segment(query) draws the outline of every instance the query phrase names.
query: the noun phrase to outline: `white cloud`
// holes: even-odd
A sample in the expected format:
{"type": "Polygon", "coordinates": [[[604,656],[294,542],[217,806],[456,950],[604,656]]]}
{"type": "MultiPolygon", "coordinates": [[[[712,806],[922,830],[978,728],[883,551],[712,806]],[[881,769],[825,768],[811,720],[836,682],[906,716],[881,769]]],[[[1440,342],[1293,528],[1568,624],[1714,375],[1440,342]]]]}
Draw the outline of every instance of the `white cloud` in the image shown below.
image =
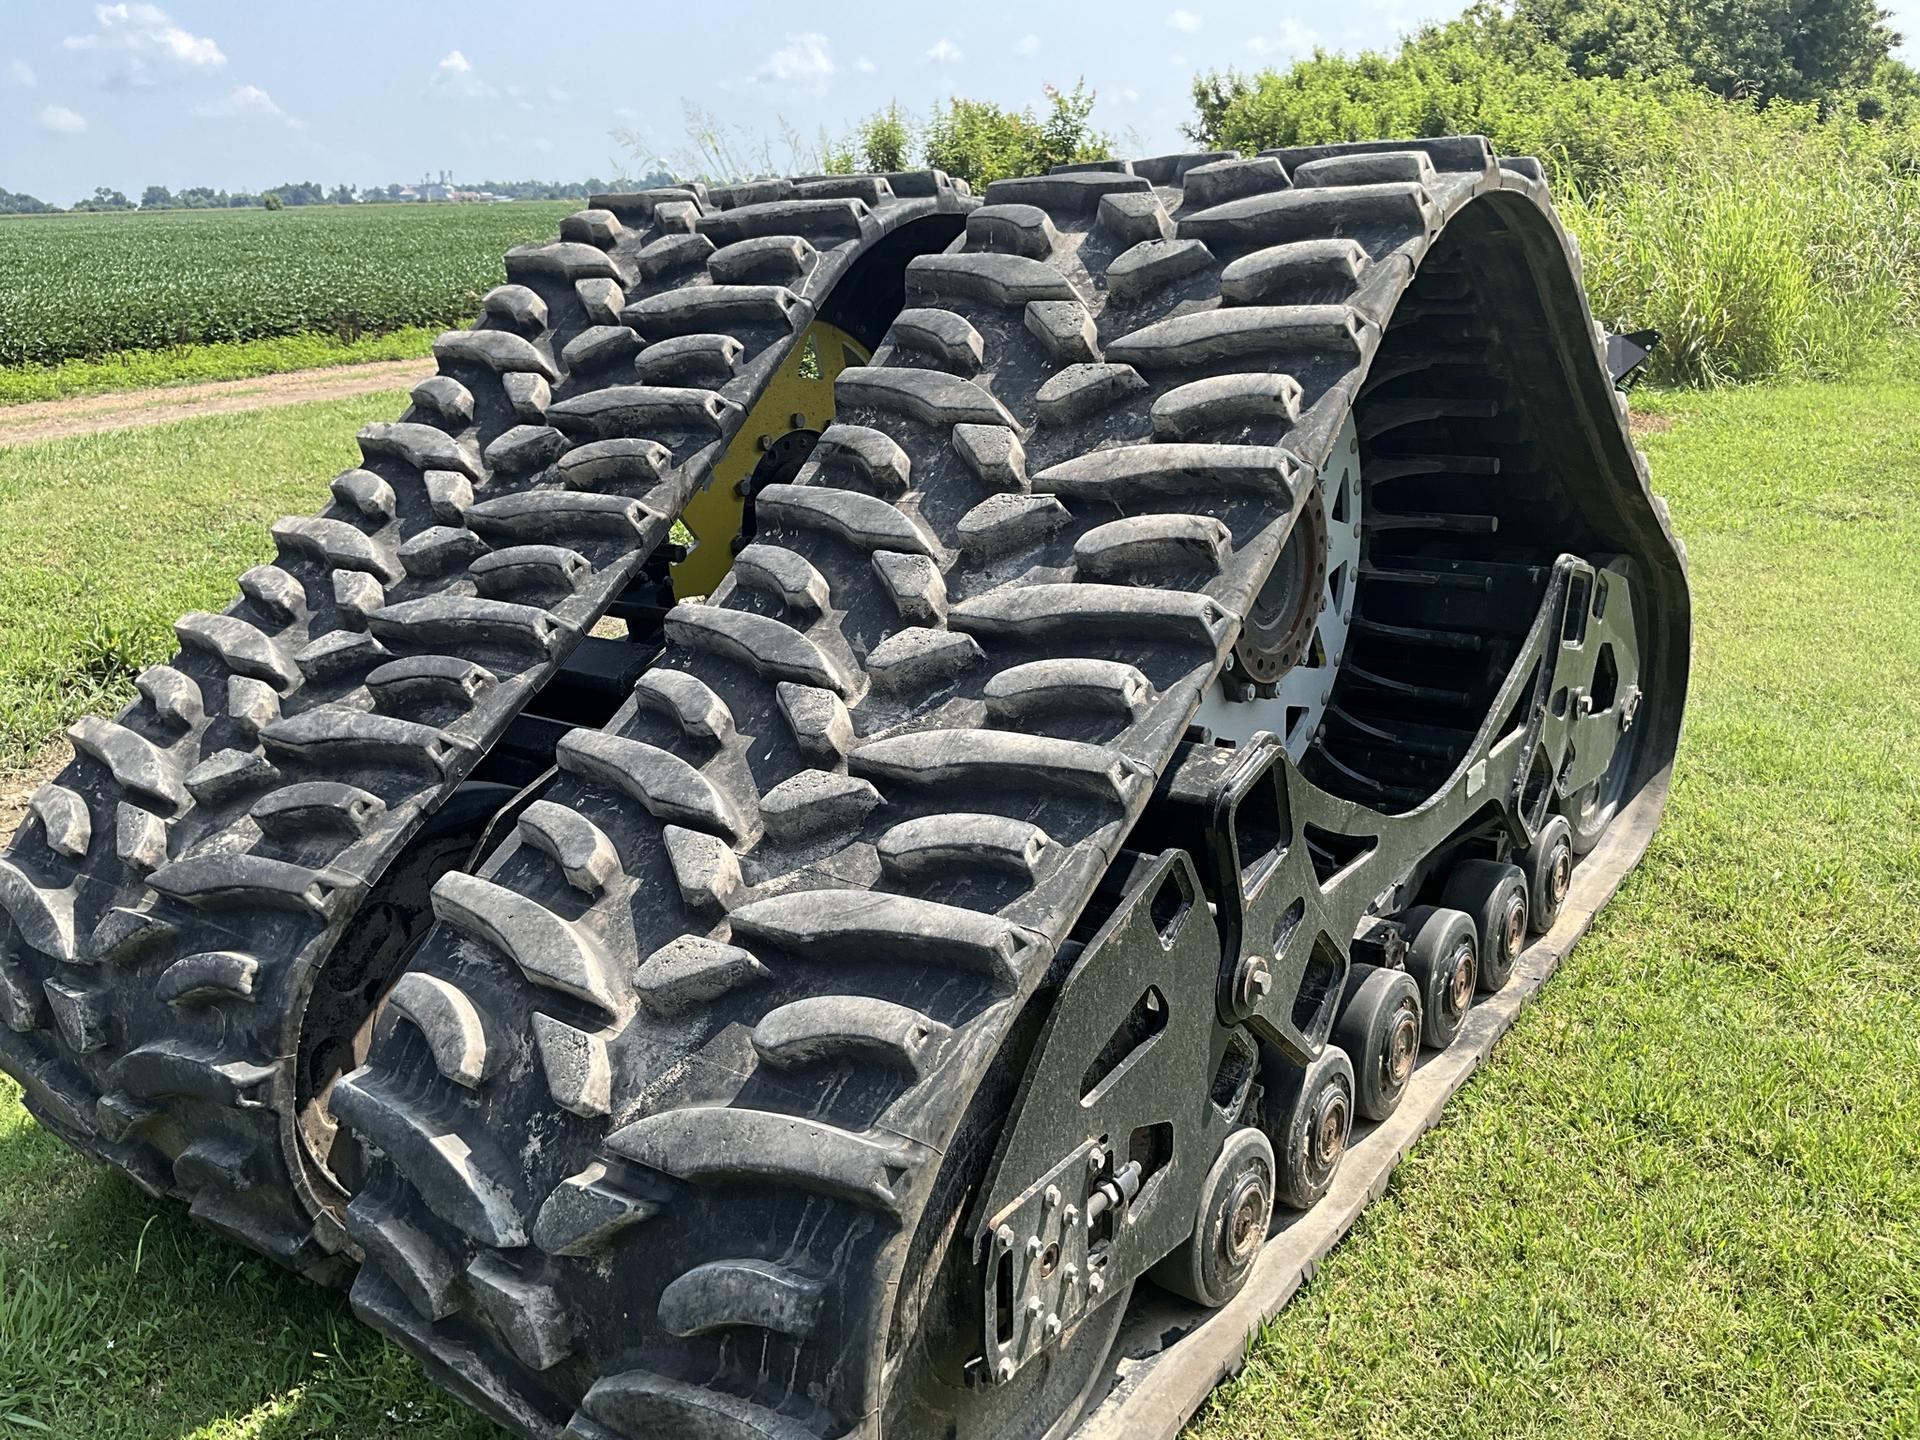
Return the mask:
{"type": "Polygon", "coordinates": [[[148,3],[96,4],[94,12],[97,28],[90,33],[64,37],[65,48],[119,56],[123,63],[110,72],[107,83],[139,87],[153,86],[168,78],[215,72],[226,65],[226,56],[213,38],[195,35],[174,23],[162,8],[148,3]]]}
{"type": "Polygon", "coordinates": [[[1125,87],[1119,93],[1119,99],[1123,102],[1129,104],[1137,103],[1140,98],[1139,92],[1131,87],[1125,87]]]}
{"type": "Polygon", "coordinates": [[[573,93],[559,87],[549,87],[547,91],[547,97],[553,104],[566,104],[572,101],[573,93]]]}
{"type": "Polygon", "coordinates": [[[818,97],[825,94],[837,69],[828,39],[817,31],[785,36],[785,44],[767,56],[753,74],[754,82],[773,85],[791,93],[818,97]]]}
{"type": "Polygon", "coordinates": [[[926,51],[926,57],[937,63],[957,63],[964,59],[964,52],[948,38],[943,37],[926,51]]]}
{"type": "Polygon", "coordinates": [[[1271,55],[1292,56],[1306,53],[1319,39],[1318,33],[1311,27],[1290,18],[1280,20],[1275,34],[1254,36],[1245,42],[1245,48],[1254,55],[1264,57],[1271,55]]]}
{"type": "Polygon", "coordinates": [[[498,96],[497,88],[475,73],[473,65],[460,49],[452,49],[439,60],[429,81],[428,94],[449,99],[489,99],[498,96]]]}
{"type": "Polygon", "coordinates": [[[1037,54],[1041,45],[1040,39],[1036,34],[1028,33],[1019,38],[1012,47],[1015,53],[1023,57],[1031,57],[1037,54]]]}
{"type": "Polygon", "coordinates": [[[854,63],[854,68],[857,72],[865,74],[873,73],[877,67],[867,56],[861,55],[854,63]]]}
{"type": "Polygon", "coordinates": [[[1168,27],[1184,33],[1194,33],[1202,26],[1201,18],[1193,12],[1183,9],[1176,9],[1168,15],[1166,23],[1168,27]]]}
{"type": "Polygon", "coordinates": [[[60,134],[79,134],[88,130],[87,122],[83,116],[64,106],[49,104],[40,111],[39,118],[43,129],[60,134]]]}
{"type": "Polygon", "coordinates": [[[8,64],[5,74],[5,84],[22,88],[30,88],[37,84],[37,77],[31,66],[23,59],[15,59],[8,64]]]}
{"type": "Polygon", "coordinates": [[[273,120],[294,128],[300,128],[300,123],[287,114],[264,89],[251,84],[245,84],[237,87],[223,99],[196,106],[195,114],[210,119],[273,120]]]}

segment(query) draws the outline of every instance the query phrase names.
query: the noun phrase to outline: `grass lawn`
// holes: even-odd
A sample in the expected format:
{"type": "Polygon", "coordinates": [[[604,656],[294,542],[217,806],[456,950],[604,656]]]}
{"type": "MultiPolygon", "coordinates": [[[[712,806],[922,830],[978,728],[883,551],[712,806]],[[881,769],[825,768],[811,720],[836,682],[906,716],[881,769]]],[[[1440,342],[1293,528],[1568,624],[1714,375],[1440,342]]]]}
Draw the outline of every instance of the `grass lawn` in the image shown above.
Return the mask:
{"type": "Polygon", "coordinates": [[[127,350],[99,360],[70,360],[55,365],[0,367],[0,405],[61,399],[74,396],[212,381],[233,380],[360,363],[426,357],[439,330],[431,327],[411,327],[345,342],[327,334],[308,334],[252,340],[186,345],[163,350],[127,350]]]}
{"type": "Polygon", "coordinates": [[[46,740],[83,712],[115,709],[132,695],[132,674],[177,650],[171,625],[186,609],[222,609],[237,593],[236,576],[274,553],[267,526],[283,515],[313,513],[326,502],[330,477],[358,460],[354,434],[366,422],[394,419],[407,403],[404,390],[328,402],[249,412],[0,450],[0,778],[30,762],[46,740]]]}
{"type": "MultiPolygon", "coordinates": [[[[1360,1226],[1257,1346],[1246,1375],[1217,1396],[1193,1428],[1197,1437],[1920,1434],[1920,556],[1920,381],[1887,376],[1856,383],[1651,397],[1673,426],[1644,440],[1693,555],[1698,627],[1693,705],[1670,817],[1645,865],[1360,1226]]],[[[498,1434],[437,1396],[410,1362],[356,1325],[341,1298],[317,1294],[71,1154],[27,1121],[0,1079],[0,1423],[110,1440],[416,1436],[442,1440],[498,1434]]],[[[126,665],[156,657],[178,610],[224,602],[235,572],[269,553],[263,521],[316,506],[358,423],[395,413],[391,394],[0,451],[0,764],[18,765],[62,720],[124,693],[126,665]]]]}

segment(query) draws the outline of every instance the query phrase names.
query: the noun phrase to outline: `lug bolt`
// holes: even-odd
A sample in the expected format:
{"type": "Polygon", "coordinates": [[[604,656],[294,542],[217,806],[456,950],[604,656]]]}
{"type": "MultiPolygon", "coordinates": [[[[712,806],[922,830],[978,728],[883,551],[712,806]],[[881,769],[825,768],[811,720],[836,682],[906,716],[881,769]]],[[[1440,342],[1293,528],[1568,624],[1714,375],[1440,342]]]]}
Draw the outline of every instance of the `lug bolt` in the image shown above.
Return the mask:
{"type": "Polygon", "coordinates": [[[1089,1154],[1088,1161],[1089,1174],[1098,1175],[1104,1167],[1107,1158],[1103,1147],[1095,1146],[1089,1154]]]}
{"type": "Polygon", "coordinates": [[[997,1379],[1001,1383],[1005,1383],[1011,1380],[1017,1371],[1012,1359],[1004,1359],[999,1362],[996,1372],[997,1379]]]}
{"type": "Polygon", "coordinates": [[[1094,1296],[1098,1296],[1104,1292],[1105,1286],[1104,1278],[1097,1274],[1089,1275],[1088,1284],[1089,1293],[1094,1296]]]}
{"type": "Polygon", "coordinates": [[[1058,1338],[1062,1329],[1061,1322],[1058,1315],[1050,1314],[1045,1321],[1044,1330],[1046,1337],[1050,1341],[1058,1338]]]}
{"type": "Polygon", "coordinates": [[[1043,1250],[1043,1244],[1039,1237],[1035,1236],[1030,1238],[1027,1243],[1026,1252],[1029,1258],[1038,1258],[1043,1250]]]}
{"type": "Polygon", "coordinates": [[[1050,1211],[1058,1207],[1061,1199],[1061,1194],[1057,1186],[1049,1186],[1044,1193],[1043,1202],[1044,1207],[1050,1211]]]}
{"type": "Polygon", "coordinates": [[[1274,985],[1269,959],[1257,954],[1244,957],[1241,961],[1235,983],[1235,998],[1238,1006],[1244,1013],[1258,1008],[1272,990],[1274,985]]]}
{"type": "Polygon", "coordinates": [[[1003,1249],[1011,1250],[1015,1243],[1016,1237],[1011,1227],[1003,1225],[997,1232],[996,1239],[1003,1249]]]}
{"type": "Polygon", "coordinates": [[[1043,1303],[1038,1297],[1030,1299],[1026,1307],[1026,1312],[1030,1318],[1037,1319],[1045,1309],[1043,1303]]]}

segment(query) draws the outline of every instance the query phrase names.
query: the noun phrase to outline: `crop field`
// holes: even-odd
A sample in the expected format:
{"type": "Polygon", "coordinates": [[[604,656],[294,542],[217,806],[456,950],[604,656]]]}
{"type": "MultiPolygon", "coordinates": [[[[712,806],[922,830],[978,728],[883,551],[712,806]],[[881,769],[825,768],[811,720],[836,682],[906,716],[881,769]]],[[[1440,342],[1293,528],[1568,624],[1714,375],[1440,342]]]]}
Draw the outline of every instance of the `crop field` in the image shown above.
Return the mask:
{"type": "Polygon", "coordinates": [[[29,216],[0,218],[0,366],[38,365],[188,344],[250,341],[315,332],[347,338],[415,326],[440,327],[471,321],[485,291],[502,280],[502,254],[513,245],[551,237],[574,201],[448,206],[387,205],[298,207],[281,211],[243,210],[29,216]]]}

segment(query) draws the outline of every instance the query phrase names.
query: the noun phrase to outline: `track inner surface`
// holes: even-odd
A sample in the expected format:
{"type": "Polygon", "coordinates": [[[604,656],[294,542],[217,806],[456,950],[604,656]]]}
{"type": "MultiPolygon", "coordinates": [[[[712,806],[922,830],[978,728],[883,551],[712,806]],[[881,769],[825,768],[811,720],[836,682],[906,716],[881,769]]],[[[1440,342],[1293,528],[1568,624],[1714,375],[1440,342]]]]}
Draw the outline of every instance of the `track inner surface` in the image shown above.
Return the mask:
{"type": "MultiPolygon", "coordinates": [[[[306,1100],[325,1091],[360,1018],[370,1014],[392,976],[335,961],[347,933],[396,860],[637,575],[842,279],[878,276],[895,297],[912,248],[943,248],[971,201],[938,172],[717,192],[685,190],[610,197],[565,221],[559,242],[516,248],[477,328],[445,334],[434,346],[441,373],[418,386],[403,421],[362,431],[363,465],[336,478],[327,511],[278,523],[276,561],[248,572],[230,608],[180,621],[181,654],[139,677],[140,697],[112,721],[89,717],[72,728],[77,759],[39,791],[0,866],[0,1062],[24,1083],[29,1107],[46,1126],[227,1234],[319,1279],[345,1279],[355,1251],[339,1220],[347,1195],[331,1162],[331,1128],[306,1100]],[[308,1025],[323,1010],[340,1025],[308,1025]]],[[[397,959],[432,917],[418,905],[383,909],[414,929],[368,951],[397,959]]],[[[406,1003],[434,1007],[439,992],[416,982],[406,1003]]]]}
{"type": "MultiPolygon", "coordinates": [[[[1669,751],[1684,693],[1684,579],[1604,378],[1568,250],[1532,174],[1498,166],[1480,141],[1255,158],[1185,157],[995,184],[954,250],[910,265],[906,308],[871,365],[842,373],[836,392],[846,439],[757,502],[759,562],[667,618],[668,651],[605,731],[569,735],[548,800],[590,867],[522,837],[435,893],[441,920],[412,967],[447,1003],[394,1029],[336,1092],[336,1110],[371,1149],[371,1177],[348,1217],[368,1256],[353,1301],[464,1396],[523,1436],[890,1434],[915,1372],[947,1327],[939,1263],[967,1210],[936,1178],[983,1170],[994,1138],[976,1117],[982,1088],[1024,1071],[1034,1018],[1086,907],[1218,669],[1355,401],[1400,296],[1452,225],[1475,239],[1473,283],[1507,289],[1514,322],[1498,340],[1557,402],[1529,419],[1583,541],[1668,559],[1657,584],[1677,603],[1648,667],[1682,676],[1642,712],[1669,751]]],[[[1018,1380],[1039,1405],[1054,1370],[1035,1363],[1018,1380]]],[[[954,1436],[973,1435],[980,1408],[954,1415],[954,1436]]]]}

